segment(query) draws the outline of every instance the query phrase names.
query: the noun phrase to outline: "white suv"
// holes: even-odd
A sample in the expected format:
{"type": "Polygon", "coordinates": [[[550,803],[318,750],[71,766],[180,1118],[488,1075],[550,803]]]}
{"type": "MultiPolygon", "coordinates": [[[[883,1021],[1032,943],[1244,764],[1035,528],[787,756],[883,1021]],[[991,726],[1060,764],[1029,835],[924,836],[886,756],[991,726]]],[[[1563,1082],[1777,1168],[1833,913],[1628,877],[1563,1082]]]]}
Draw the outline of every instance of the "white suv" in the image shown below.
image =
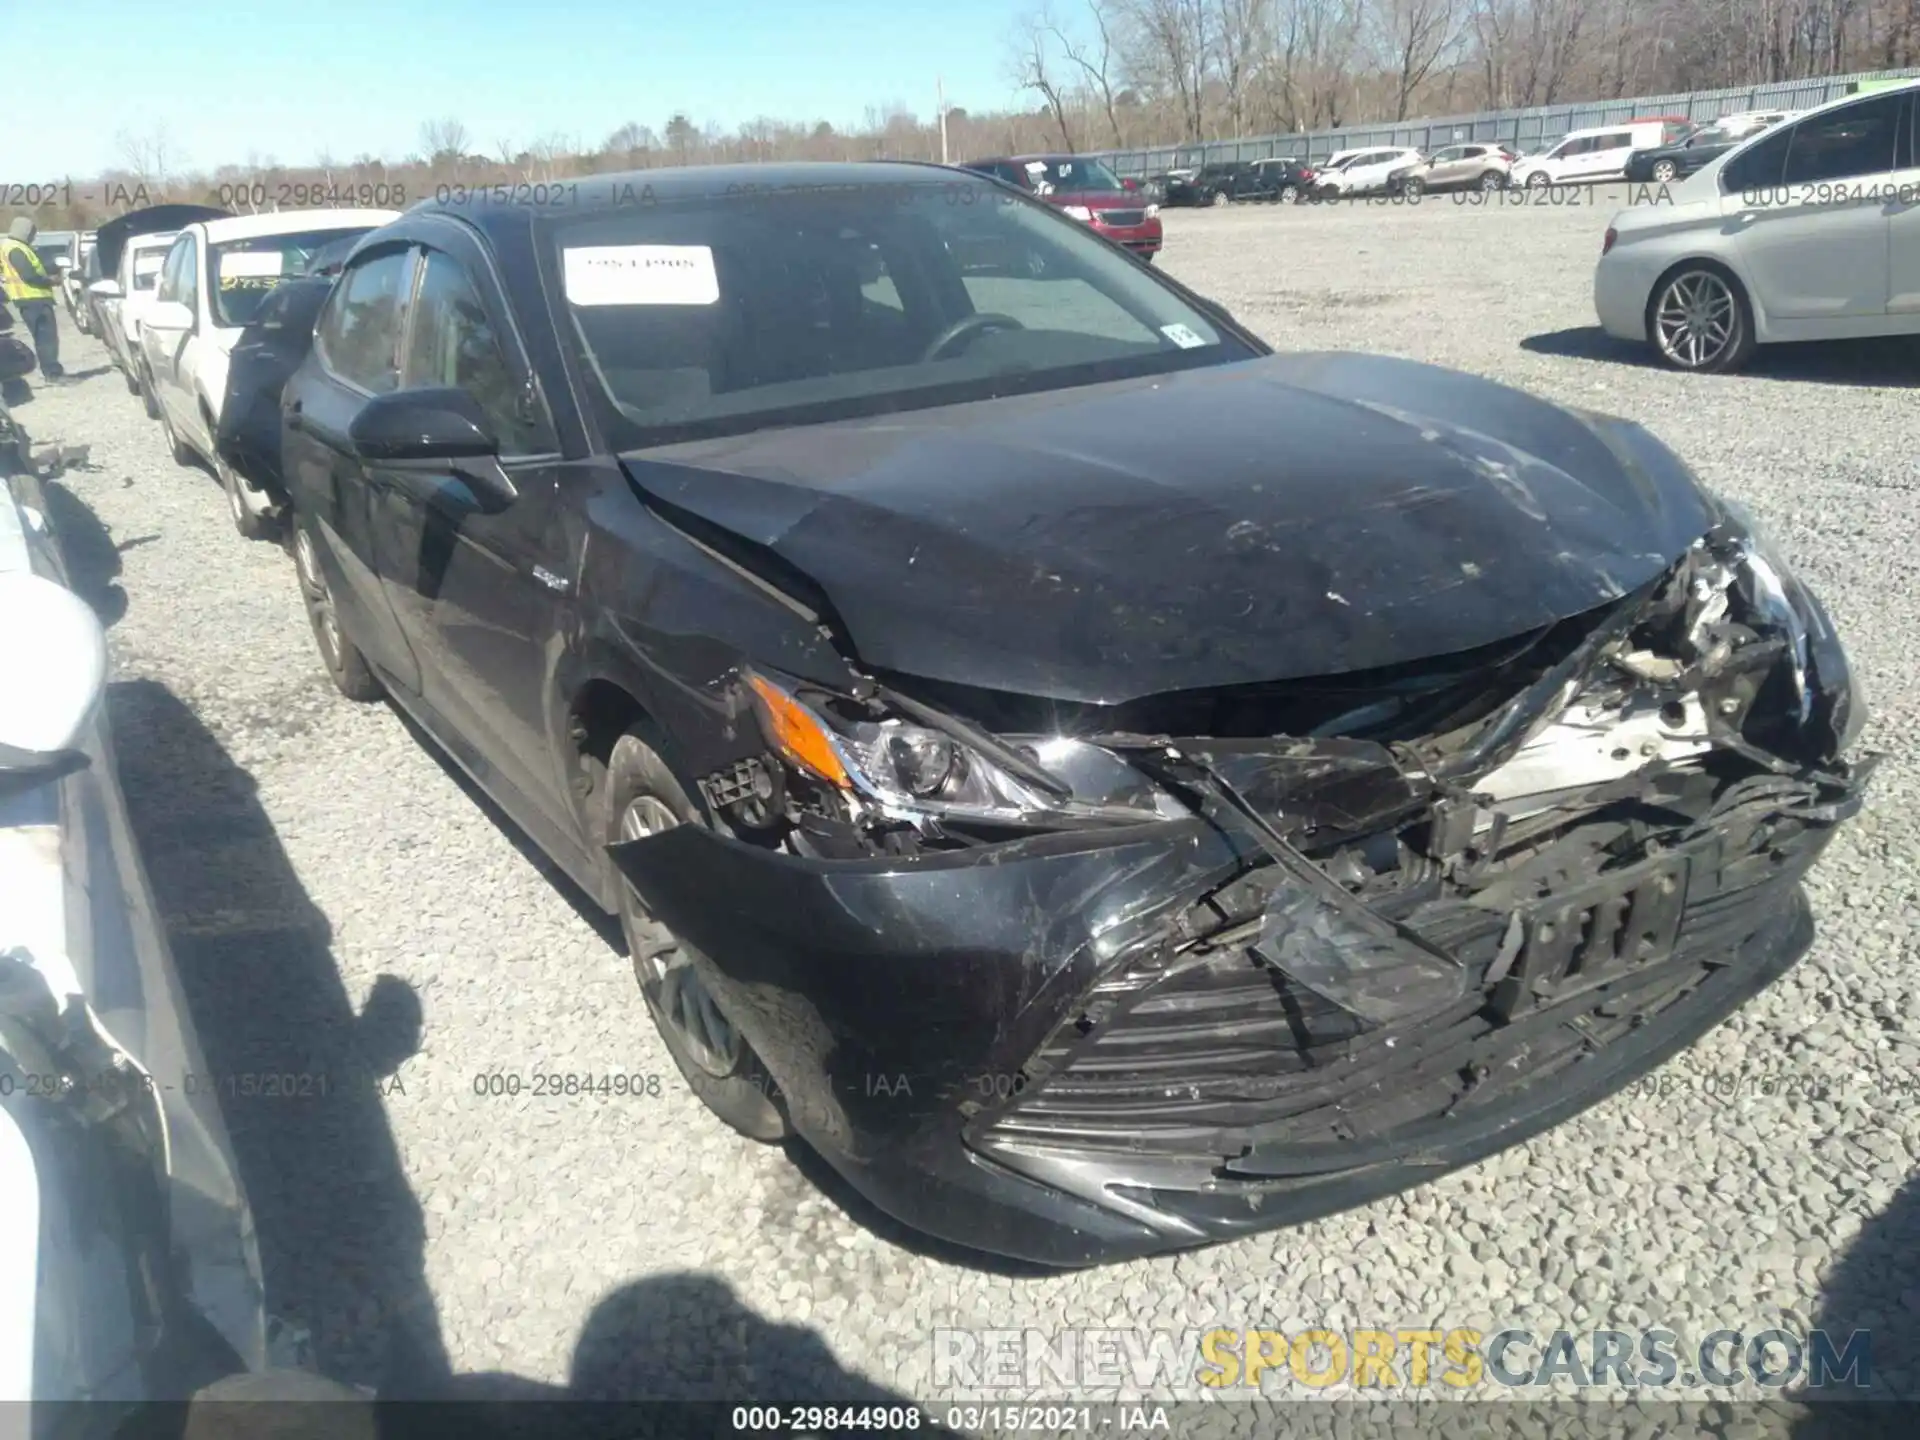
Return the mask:
{"type": "Polygon", "coordinates": [[[1572,131],[1543,155],[1524,157],[1512,165],[1513,184],[1535,187],[1568,184],[1582,184],[1621,178],[1633,151],[1658,148],[1685,131],[1685,127],[1674,122],[1653,120],[1621,123],[1572,131]]]}
{"type": "MultiPolygon", "coordinates": [[[[152,300],[164,258],[175,237],[175,231],[132,236],[123,245],[115,275],[91,283],[89,289],[95,297],[102,324],[104,340],[114,363],[123,371],[129,392],[145,395],[144,377],[140,367],[138,340],[142,319],[152,300]]],[[[149,399],[149,414],[154,413],[149,399]]]]}
{"type": "Polygon", "coordinates": [[[334,209],[278,212],[203,221],[182,228],[166,254],[154,300],[145,314],[136,348],[176,462],[184,464],[202,456],[223,482],[238,530],[255,539],[267,530],[270,501],[218,456],[215,437],[225,399],[230,351],[267,296],[281,284],[304,275],[313,256],[323,248],[349,241],[400,218],[398,210],[334,209]]]}
{"type": "Polygon", "coordinates": [[[1424,156],[1417,149],[1406,147],[1375,147],[1335,153],[1323,166],[1318,167],[1314,193],[1321,196],[1353,196],[1386,191],[1389,177],[1399,170],[1424,164],[1424,156]]]}

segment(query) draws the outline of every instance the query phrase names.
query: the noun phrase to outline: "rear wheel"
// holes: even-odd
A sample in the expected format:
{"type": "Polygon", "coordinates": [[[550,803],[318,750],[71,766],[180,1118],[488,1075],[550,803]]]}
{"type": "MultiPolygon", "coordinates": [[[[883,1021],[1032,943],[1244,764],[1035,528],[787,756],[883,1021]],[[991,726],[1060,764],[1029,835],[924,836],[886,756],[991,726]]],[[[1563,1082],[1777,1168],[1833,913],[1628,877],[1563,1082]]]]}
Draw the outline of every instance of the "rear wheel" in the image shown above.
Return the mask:
{"type": "Polygon", "coordinates": [[[1526,183],[1528,189],[1537,190],[1546,188],[1550,182],[1550,178],[1545,171],[1536,170],[1528,175],[1526,183]]]}
{"type": "Polygon", "coordinates": [[[1496,170],[1490,170],[1482,174],[1478,183],[1479,189],[1484,192],[1496,191],[1504,188],[1507,182],[1506,177],[1496,170]]]}
{"type": "Polygon", "coordinates": [[[1301,195],[1299,187],[1289,184],[1281,187],[1276,198],[1279,203],[1290,204],[1300,203],[1301,195]]]}
{"type": "Polygon", "coordinates": [[[1421,177],[1413,176],[1405,179],[1401,185],[1401,190],[1404,197],[1410,200],[1418,200],[1422,195],[1425,189],[1425,182],[1421,177]]]}
{"type": "Polygon", "coordinates": [[[148,418],[162,418],[163,412],[152,384],[151,378],[144,365],[136,360],[133,387],[140,397],[148,418]]]}
{"type": "MultiPolygon", "coordinates": [[[[682,943],[664,923],[651,915],[631,884],[618,876],[619,916],[639,988],[659,1034],[690,1088],[716,1115],[741,1134],[767,1143],[784,1139],[793,1132],[776,1088],[747,1041],[719,1008],[682,943]]],[[[602,824],[609,843],[642,839],[684,824],[701,825],[706,821],[653,743],[657,738],[647,726],[637,726],[619,738],[608,757],[602,824]]]]}
{"type": "Polygon", "coordinates": [[[296,523],[292,547],[296,573],[319,653],[331,679],[345,697],[360,703],[379,699],[384,690],[364,656],[344,634],[309,525],[296,523]]]}
{"type": "Polygon", "coordinates": [[[1745,364],[1756,344],[1750,307],[1738,283],[1728,273],[1702,264],[1684,266],[1660,279],[1648,306],[1648,332],[1662,359],[1673,368],[1700,373],[1721,373],[1745,364]]]}
{"type": "Polygon", "coordinates": [[[1215,191],[1211,198],[1210,203],[1215,208],[1227,206],[1232,199],[1225,191],[1215,191]]]}
{"type": "MultiPolygon", "coordinates": [[[[162,405],[152,407],[158,410],[164,433],[170,451],[171,457],[176,465],[185,466],[193,464],[196,457],[190,446],[186,445],[178,436],[174,428],[170,417],[162,405]]],[[[152,394],[149,386],[148,395],[152,394]]]]}
{"type": "Polygon", "coordinates": [[[246,480],[229,461],[216,453],[214,462],[237,532],[247,540],[265,540],[275,538],[278,527],[273,516],[262,508],[265,500],[264,494],[246,480]]]}

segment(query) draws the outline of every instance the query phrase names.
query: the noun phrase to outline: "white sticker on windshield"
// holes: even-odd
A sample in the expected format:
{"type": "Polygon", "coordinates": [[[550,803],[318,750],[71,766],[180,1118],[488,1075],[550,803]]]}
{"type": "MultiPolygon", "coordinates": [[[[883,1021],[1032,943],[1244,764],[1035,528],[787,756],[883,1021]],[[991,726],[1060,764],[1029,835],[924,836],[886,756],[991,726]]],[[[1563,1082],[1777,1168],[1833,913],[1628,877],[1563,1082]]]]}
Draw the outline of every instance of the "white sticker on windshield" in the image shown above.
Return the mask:
{"type": "Polygon", "coordinates": [[[269,250],[265,251],[239,251],[222,254],[219,258],[219,270],[223,277],[261,277],[282,275],[284,267],[284,255],[279,251],[269,250]]]}
{"type": "Polygon", "coordinates": [[[1207,343],[1202,337],[1183,324],[1171,324],[1161,327],[1161,332],[1164,336],[1181,348],[1203,348],[1207,343]]]}
{"type": "Polygon", "coordinates": [[[563,287],[567,300],[578,306],[643,305],[712,305],[719,300],[718,279],[711,247],[690,245],[625,245],[568,248],[563,251],[563,287]]]}
{"type": "Polygon", "coordinates": [[[145,254],[136,254],[133,258],[133,272],[136,277],[158,273],[164,264],[165,252],[155,251],[145,254]]]}

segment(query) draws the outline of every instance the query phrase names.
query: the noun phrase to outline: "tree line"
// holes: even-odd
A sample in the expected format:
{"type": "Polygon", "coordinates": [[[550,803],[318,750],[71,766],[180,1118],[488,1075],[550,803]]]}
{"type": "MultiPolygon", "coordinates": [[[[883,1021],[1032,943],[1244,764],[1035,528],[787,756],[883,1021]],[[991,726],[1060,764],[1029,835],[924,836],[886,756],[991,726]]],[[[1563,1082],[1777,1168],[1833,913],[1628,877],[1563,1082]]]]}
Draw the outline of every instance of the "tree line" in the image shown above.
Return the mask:
{"type": "Polygon", "coordinates": [[[539,184],[624,169],[731,162],[943,158],[954,159],[1037,150],[1126,149],[1417,120],[1432,117],[1759,84],[1920,65],[1920,0],[1039,0],[1005,36],[1005,76],[1019,103],[995,112],[895,103],[870,107],[852,127],[760,117],[729,129],[676,113],[660,128],[629,122],[599,141],[557,130],[530,140],[482,136],[457,116],[423,123],[416,151],[402,159],[322,153],[301,164],[258,154],[209,170],[192,168],[162,127],[119,136],[119,164],[70,201],[34,211],[42,228],[91,227],[114,212],[105,195],[208,201],[239,210],[274,208],[287,192],[421,198],[452,184],[539,184]]]}

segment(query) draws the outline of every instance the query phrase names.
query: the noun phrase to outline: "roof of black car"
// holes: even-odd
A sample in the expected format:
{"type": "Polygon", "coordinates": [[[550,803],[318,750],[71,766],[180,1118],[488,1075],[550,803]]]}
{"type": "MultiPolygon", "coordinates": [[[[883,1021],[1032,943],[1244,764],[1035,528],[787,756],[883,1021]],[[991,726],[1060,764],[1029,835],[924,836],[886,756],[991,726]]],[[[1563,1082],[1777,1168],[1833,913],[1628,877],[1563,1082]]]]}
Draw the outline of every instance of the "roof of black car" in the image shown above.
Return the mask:
{"type": "Polygon", "coordinates": [[[417,203],[407,211],[408,218],[439,214],[466,220],[484,233],[520,229],[536,218],[602,212],[652,203],[705,198],[721,199],[758,193],[797,194],[813,189],[836,190],[914,186],[936,188],[962,179],[977,184],[981,177],[961,167],[928,163],[889,161],[885,162],[808,162],[655,168],[573,177],[542,183],[508,183],[437,187],[436,195],[417,203]]]}

